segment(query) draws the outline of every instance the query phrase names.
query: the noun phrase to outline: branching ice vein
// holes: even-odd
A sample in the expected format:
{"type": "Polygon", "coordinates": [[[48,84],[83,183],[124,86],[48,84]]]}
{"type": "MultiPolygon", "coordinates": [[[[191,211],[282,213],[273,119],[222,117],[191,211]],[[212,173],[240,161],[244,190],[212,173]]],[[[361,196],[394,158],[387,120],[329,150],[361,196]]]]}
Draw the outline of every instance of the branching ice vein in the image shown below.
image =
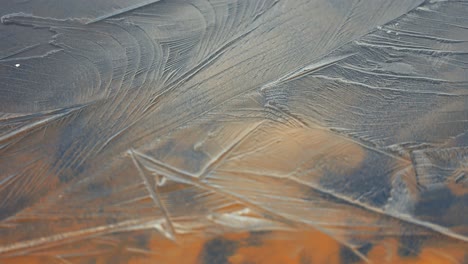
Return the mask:
{"type": "MultiPolygon", "coordinates": [[[[221,194],[226,197],[232,199],[241,203],[252,209],[253,209],[261,213],[266,217],[270,218],[275,221],[297,228],[306,228],[311,225],[293,220],[265,207],[249,201],[234,193],[222,189],[206,183],[202,180],[189,176],[178,170],[167,166],[163,163],[146,155],[141,157],[150,162],[154,165],[156,165],[155,170],[162,175],[164,175],[168,178],[186,183],[217,193],[221,194]]],[[[368,263],[368,259],[353,246],[349,244],[345,241],[334,236],[322,228],[314,225],[313,227],[322,232],[329,234],[333,239],[352,250],[355,254],[368,263]]],[[[137,157],[141,155],[138,152],[134,151],[137,157]]]]}
{"type": "Polygon", "coordinates": [[[242,143],[246,139],[257,130],[257,128],[264,122],[260,122],[256,124],[253,127],[248,129],[243,133],[236,139],[226,148],[222,151],[214,158],[212,158],[212,161],[205,166],[201,171],[198,176],[200,180],[203,180],[206,175],[213,170],[226,159],[231,152],[233,150],[242,143]]]}
{"type": "Polygon", "coordinates": [[[0,246],[0,254],[3,254],[20,250],[25,250],[29,249],[33,250],[38,247],[43,246],[51,247],[65,242],[69,243],[80,240],[95,235],[102,235],[120,231],[124,231],[137,228],[146,229],[150,228],[159,221],[154,221],[154,218],[139,218],[141,219],[123,221],[118,223],[99,226],[91,228],[61,233],[54,235],[24,241],[10,244],[5,246],[0,246]]]}
{"type": "Polygon", "coordinates": [[[68,116],[73,113],[77,112],[94,103],[89,104],[81,105],[70,107],[53,112],[52,113],[44,114],[46,116],[48,115],[49,117],[33,122],[9,133],[2,136],[0,136],[0,144],[10,140],[15,137],[22,134],[29,133],[49,124],[51,122],[68,116]]]}
{"type": "Polygon", "coordinates": [[[130,6],[126,8],[120,9],[114,12],[109,13],[96,18],[85,23],[86,24],[92,24],[114,16],[120,15],[134,10],[146,6],[153,4],[160,1],[161,0],[151,0],[144,2],[130,6]]]}
{"type": "Polygon", "coordinates": [[[164,215],[167,224],[169,229],[169,234],[168,234],[170,239],[175,240],[175,235],[176,233],[171,220],[169,213],[166,208],[160,197],[157,185],[154,180],[150,177],[146,175],[141,166],[141,165],[135,156],[135,152],[133,150],[129,150],[129,153],[134,164],[137,169],[138,173],[144,182],[147,189],[155,205],[161,209],[164,215]]]}

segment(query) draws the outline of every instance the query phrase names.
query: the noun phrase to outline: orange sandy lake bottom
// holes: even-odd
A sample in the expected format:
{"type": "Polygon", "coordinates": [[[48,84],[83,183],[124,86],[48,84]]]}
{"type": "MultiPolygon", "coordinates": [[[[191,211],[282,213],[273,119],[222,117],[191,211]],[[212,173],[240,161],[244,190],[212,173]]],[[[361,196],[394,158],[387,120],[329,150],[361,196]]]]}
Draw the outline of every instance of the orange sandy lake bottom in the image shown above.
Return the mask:
{"type": "MultiPolygon", "coordinates": [[[[373,243],[368,243],[358,249],[367,260],[362,259],[351,250],[324,233],[314,230],[290,231],[280,231],[228,233],[215,237],[185,236],[175,242],[156,235],[144,241],[146,249],[137,248],[132,245],[136,240],[129,239],[126,245],[119,244],[115,246],[116,252],[100,252],[88,245],[88,247],[80,245],[80,250],[72,254],[64,253],[63,249],[45,249],[29,253],[18,253],[14,256],[0,258],[0,263],[13,264],[26,263],[30,264],[41,263],[93,263],[97,264],[112,263],[145,264],[150,263],[180,264],[178,263],[223,264],[304,264],[321,263],[332,264],[337,263],[403,263],[407,264],[426,263],[440,264],[447,263],[467,263],[467,243],[453,241],[449,242],[426,238],[422,241],[413,241],[413,245],[409,252],[402,252],[401,243],[401,237],[393,237],[383,238],[373,243]]],[[[141,234],[132,234],[132,238],[146,236],[141,234]]],[[[76,246],[72,244],[72,248],[76,246]]]]}

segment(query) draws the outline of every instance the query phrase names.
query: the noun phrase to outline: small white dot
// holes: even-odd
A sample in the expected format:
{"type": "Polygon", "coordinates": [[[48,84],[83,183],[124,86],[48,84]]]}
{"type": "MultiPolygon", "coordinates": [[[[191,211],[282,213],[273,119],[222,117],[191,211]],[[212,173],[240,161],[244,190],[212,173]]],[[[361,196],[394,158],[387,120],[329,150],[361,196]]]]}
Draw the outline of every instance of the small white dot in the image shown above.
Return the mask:
{"type": "Polygon", "coordinates": [[[15,64],[15,67],[20,67],[20,64],[15,64]]]}
{"type": "Polygon", "coordinates": [[[389,35],[391,32],[391,30],[386,31],[389,35]]]}

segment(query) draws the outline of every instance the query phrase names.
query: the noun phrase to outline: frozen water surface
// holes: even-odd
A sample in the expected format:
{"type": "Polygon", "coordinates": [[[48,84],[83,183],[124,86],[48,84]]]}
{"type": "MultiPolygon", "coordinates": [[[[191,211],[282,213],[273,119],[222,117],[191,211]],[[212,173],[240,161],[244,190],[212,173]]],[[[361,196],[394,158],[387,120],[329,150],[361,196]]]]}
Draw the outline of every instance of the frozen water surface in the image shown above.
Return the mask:
{"type": "Polygon", "coordinates": [[[166,263],[233,264],[292,263],[468,263],[468,1],[378,0],[173,0],[169,1],[115,0],[76,1],[72,0],[2,1],[0,13],[0,263],[166,263]]]}

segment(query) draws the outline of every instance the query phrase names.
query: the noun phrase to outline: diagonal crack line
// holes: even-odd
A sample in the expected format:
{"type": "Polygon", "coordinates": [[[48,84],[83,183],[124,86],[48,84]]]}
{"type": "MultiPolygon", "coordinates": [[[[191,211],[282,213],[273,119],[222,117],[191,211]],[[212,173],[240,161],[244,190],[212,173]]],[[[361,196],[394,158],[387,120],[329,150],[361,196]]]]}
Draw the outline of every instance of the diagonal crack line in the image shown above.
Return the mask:
{"type": "MultiPolygon", "coordinates": [[[[18,129],[6,134],[0,136],[0,143],[4,143],[19,135],[25,135],[35,131],[46,126],[50,123],[64,118],[73,114],[78,113],[85,108],[95,104],[97,102],[102,101],[97,99],[97,101],[85,104],[72,106],[57,110],[48,113],[40,114],[46,118],[44,118],[30,123],[18,129]]],[[[35,114],[31,116],[35,116],[40,117],[39,115],[35,114]]]]}
{"type": "Polygon", "coordinates": [[[270,216],[275,220],[293,226],[294,222],[285,217],[280,215],[276,213],[263,208],[244,199],[221,189],[210,185],[204,182],[199,180],[199,178],[188,175],[184,172],[172,167],[168,166],[162,162],[146,155],[138,152],[134,149],[134,153],[143,159],[155,166],[155,170],[162,175],[175,181],[193,185],[203,189],[217,193],[220,193],[233,200],[238,201],[263,213],[270,216]]]}
{"type": "Polygon", "coordinates": [[[355,53],[352,53],[340,56],[336,58],[333,58],[329,60],[326,59],[328,55],[344,46],[350,42],[348,42],[343,45],[335,49],[324,56],[316,62],[308,65],[302,68],[291,73],[287,74],[272,82],[266,84],[266,85],[262,86],[260,90],[263,91],[269,88],[283,84],[300,78],[332,66],[337,63],[355,55],[355,53]]]}
{"type": "Polygon", "coordinates": [[[407,223],[428,229],[432,231],[451,238],[465,242],[468,242],[468,237],[454,233],[450,230],[437,225],[420,220],[416,220],[402,215],[398,215],[387,212],[371,206],[366,205],[357,201],[353,200],[328,190],[326,190],[315,185],[301,180],[296,177],[289,177],[289,179],[300,184],[313,188],[316,191],[323,194],[328,195],[339,200],[370,212],[375,213],[393,218],[403,222],[407,223]]]}
{"type": "Polygon", "coordinates": [[[11,243],[0,247],[0,254],[3,254],[20,250],[36,249],[41,246],[50,248],[57,245],[61,245],[85,239],[94,236],[103,235],[121,231],[128,231],[132,230],[136,227],[143,229],[150,228],[155,220],[152,218],[145,218],[141,219],[124,221],[113,224],[98,226],[90,228],[56,234],[48,236],[15,243],[11,243]]]}
{"type": "Polygon", "coordinates": [[[134,10],[140,8],[159,2],[161,0],[149,0],[151,1],[147,1],[140,3],[121,9],[106,14],[98,17],[85,23],[85,24],[89,25],[103,20],[109,18],[123,14],[134,10]]]}
{"type": "Polygon", "coordinates": [[[241,135],[237,138],[224,150],[215,157],[212,162],[205,166],[199,174],[198,176],[200,180],[203,180],[207,174],[207,172],[209,172],[216,168],[219,164],[223,162],[227,157],[236,147],[240,145],[251,135],[262,125],[264,121],[261,121],[253,126],[252,128],[248,129],[241,135]]]}
{"type": "MultiPolygon", "coordinates": [[[[360,39],[376,30],[371,28],[370,30],[365,32],[361,35],[354,38],[346,42],[331,50],[310,64],[291,72],[284,75],[275,80],[269,82],[262,86],[261,89],[262,91],[270,88],[279,84],[283,84],[288,82],[299,78],[305,75],[316,72],[329,67],[336,63],[356,54],[351,53],[343,55],[331,60],[326,60],[330,55],[348,45],[359,39],[360,39]]],[[[390,24],[395,21],[407,15],[417,9],[429,3],[429,1],[425,0],[420,3],[420,4],[409,10],[405,13],[399,16],[384,23],[382,25],[390,24]]]]}
{"type": "Polygon", "coordinates": [[[172,240],[175,240],[175,230],[171,221],[169,213],[167,209],[164,205],[162,201],[159,193],[157,189],[155,191],[156,186],[154,182],[150,179],[148,177],[144,171],[143,172],[142,166],[138,160],[135,156],[135,151],[131,149],[128,152],[130,155],[133,162],[137,169],[140,176],[144,182],[145,185],[153,201],[157,207],[161,208],[161,209],[163,213],[167,224],[169,228],[169,235],[172,240]]]}
{"type": "Polygon", "coordinates": [[[133,152],[142,158],[155,165],[155,168],[160,174],[177,181],[190,184],[209,191],[223,195],[223,196],[243,204],[248,207],[257,211],[274,221],[277,221],[296,228],[308,228],[312,227],[328,235],[334,240],[347,247],[363,260],[367,263],[369,260],[360,252],[356,248],[345,241],[342,240],[335,237],[316,225],[308,224],[292,220],[289,218],[264,207],[251,202],[228,191],[222,190],[222,189],[208,184],[195,177],[188,175],[184,172],[166,165],[164,163],[146,155],[138,152],[134,150],[133,152]]]}

